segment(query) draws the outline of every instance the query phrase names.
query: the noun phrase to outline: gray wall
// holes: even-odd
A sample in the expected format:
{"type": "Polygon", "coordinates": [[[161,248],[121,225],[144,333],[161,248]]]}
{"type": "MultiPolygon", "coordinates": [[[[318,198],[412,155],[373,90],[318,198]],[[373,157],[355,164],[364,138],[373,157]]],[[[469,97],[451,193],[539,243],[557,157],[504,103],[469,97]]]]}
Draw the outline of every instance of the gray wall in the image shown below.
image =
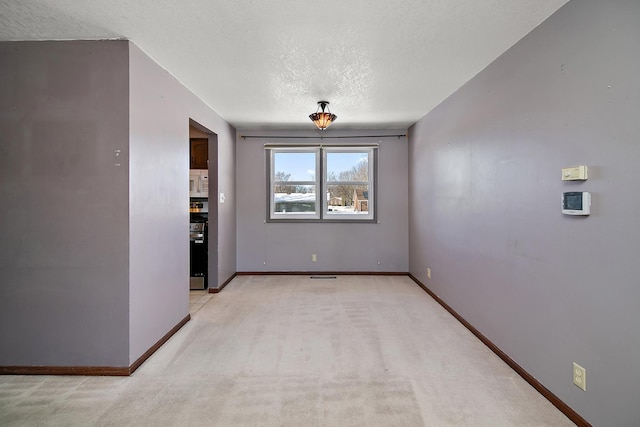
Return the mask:
{"type": "MultiPolygon", "coordinates": [[[[244,139],[238,136],[237,147],[237,268],[239,272],[258,271],[327,271],[408,272],[407,181],[407,138],[368,138],[338,139],[342,143],[379,143],[378,224],[312,223],[265,223],[266,183],[266,162],[264,144],[278,142],[278,139],[244,139]],[[311,262],[312,253],[317,254],[317,262],[311,262]]],[[[300,132],[271,130],[267,131],[245,131],[238,133],[244,135],[301,136],[306,134],[300,132]]],[[[377,135],[384,133],[380,131],[337,132],[333,129],[327,136],[377,135]]],[[[304,139],[298,140],[287,139],[285,143],[300,142],[320,142],[319,138],[315,140],[304,139]]],[[[384,134],[405,134],[406,130],[385,132],[384,134]]],[[[305,135],[319,136],[316,130],[305,135]]]]}
{"type": "Polygon", "coordinates": [[[128,366],[128,282],[129,260],[128,229],[128,173],[126,149],[128,144],[128,46],[126,42],[2,42],[0,46],[0,365],[103,366],[128,366]],[[114,149],[123,149],[122,167],[114,167],[114,149]]]}
{"type": "Polygon", "coordinates": [[[640,1],[571,1],[409,130],[409,199],[410,271],[546,387],[593,424],[601,426],[640,426],[640,370],[636,367],[640,356],[640,289],[637,276],[640,203],[634,183],[640,179],[640,54],[640,1]],[[559,195],[564,191],[591,191],[593,199],[592,214],[588,218],[562,216],[559,195]],[[562,166],[589,165],[588,182],[561,182],[562,166]],[[583,392],[572,384],[572,361],[587,369],[587,392],[583,392]],[[426,267],[433,269],[431,281],[426,278],[426,267]]]}
{"type": "Polygon", "coordinates": [[[71,41],[63,42],[0,42],[0,366],[95,366],[128,367],[188,314],[189,250],[187,235],[188,223],[189,119],[193,119],[218,135],[218,182],[228,201],[219,207],[219,274],[211,282],[224,281],[235,273],[235,129],[136,47],[127,41],[71,41]]]}
{"type": "MultiPolygon", "coordinates": [[[[235,274],[235,234],[226,231],[235,229],[234,178],[235,130],[185,87],[130,42],[130,101],[131,119],[130,150],[131,154],[130,207],[130,363],[134,361],[189,313],[189,244],[188,240],[189,118],[194,120],[217,135],[219,164],[218,188],[225,193],[226,201],[218,207],[219,247],[219,275],[211,278],[209,285],[213,287],[235,274]]],[[[217,196],[214,191],[210,198],[210,209],[214,213],[217,196]]]]}

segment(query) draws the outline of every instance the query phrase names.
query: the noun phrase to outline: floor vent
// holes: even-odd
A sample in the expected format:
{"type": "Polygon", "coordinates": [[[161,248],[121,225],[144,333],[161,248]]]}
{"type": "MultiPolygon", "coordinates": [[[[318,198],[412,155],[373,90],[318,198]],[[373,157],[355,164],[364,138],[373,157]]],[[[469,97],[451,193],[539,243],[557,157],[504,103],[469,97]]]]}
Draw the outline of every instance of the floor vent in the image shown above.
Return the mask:
{"type": "Polygon", "coordinates": [[[311,279],[335,279],[338,277],[336,276],[310,276],[311,279]]]}

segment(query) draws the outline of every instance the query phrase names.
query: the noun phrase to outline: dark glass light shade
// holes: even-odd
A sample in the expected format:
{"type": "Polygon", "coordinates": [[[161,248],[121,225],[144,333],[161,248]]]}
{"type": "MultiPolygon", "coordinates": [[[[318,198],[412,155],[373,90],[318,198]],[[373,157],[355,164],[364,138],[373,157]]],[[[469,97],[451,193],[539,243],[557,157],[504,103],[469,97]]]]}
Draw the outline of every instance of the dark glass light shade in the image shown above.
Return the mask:
{"type": "Polygon", "coordinates": [[[314,113],[310,114],[309,117],[320,130],[325,130],[329,126],[337,119],[336,115],[331,113],[328,108],[329,102],[325,101],[318,101],[318,110],[314,113]]]}

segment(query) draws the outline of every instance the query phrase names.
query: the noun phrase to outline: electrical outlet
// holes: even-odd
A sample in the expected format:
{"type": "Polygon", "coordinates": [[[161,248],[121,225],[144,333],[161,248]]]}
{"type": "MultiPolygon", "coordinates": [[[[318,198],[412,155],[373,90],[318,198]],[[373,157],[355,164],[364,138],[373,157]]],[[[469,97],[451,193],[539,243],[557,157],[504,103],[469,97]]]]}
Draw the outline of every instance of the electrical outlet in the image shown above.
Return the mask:
{"type": "Polygon", "coordinates": [[[311,258],[312,262],[317,262],[317,254],[313,253],[315,254],[312,254],[311,258]]]}
{"type": "Polygon", "coordinates": [[[427,268],[427,278],[430,279],[431,279],[431,269],[429,268],[427,268]]]}
{"type": "Polygon", "coordinates": [[[573,363],[573,383],[584,391],[586,391],[586,369],[574,362],[573,363]]]}

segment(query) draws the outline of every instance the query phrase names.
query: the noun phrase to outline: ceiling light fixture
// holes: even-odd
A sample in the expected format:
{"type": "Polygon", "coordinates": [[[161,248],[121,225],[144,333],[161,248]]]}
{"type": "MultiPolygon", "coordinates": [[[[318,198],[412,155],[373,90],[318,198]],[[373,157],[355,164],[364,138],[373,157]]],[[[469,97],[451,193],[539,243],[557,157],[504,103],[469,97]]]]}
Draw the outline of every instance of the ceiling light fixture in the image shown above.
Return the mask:
{"type": "Polygon", "coordinates": [[[328,127],[336,120],[337,116],[331,113],[328,108],[329,102],[327,101],[318,101],[318,108],[316,112],[309,115],[310,118],[320,130],[324,131],[328,127]]]}

